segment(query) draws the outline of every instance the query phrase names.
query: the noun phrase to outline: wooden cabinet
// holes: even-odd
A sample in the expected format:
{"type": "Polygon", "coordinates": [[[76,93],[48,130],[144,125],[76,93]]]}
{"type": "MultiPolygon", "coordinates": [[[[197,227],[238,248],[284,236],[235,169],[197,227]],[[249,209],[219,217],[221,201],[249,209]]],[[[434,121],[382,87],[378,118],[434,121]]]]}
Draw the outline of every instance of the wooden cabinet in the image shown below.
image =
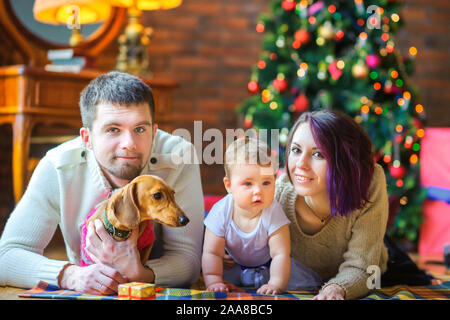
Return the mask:
{"type": "MultiPolygon", "coordinates": [[[[42,68],[22,65],[0,67],[0,124],[12,124],[13,139],[12,148],[13,190],[16,203],[21,197],[28,182],[28,164],[30,140],[33,128],[37,125],[49,126],[57,124],[72,128],[77,132],[81,126],[81,118],[78,104],[81,91],[92,79],[101,74],[99,71],[84,70],[79,73],[59,73],[46,71],[42,68]]],[[[161,129],[171,132],[171,124],[171,99],[172,91],[178,84],[170,79],[156,79],[141,79],[152,88],[156,105],[155,119],[161,129]]]]}

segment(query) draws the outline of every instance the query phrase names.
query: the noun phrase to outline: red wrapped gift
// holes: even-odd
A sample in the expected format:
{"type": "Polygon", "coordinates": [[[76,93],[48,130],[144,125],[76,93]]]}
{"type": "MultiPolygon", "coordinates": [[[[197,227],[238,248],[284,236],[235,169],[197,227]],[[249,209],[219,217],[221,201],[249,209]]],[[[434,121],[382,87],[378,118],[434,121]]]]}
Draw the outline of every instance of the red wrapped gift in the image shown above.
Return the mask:
{"type": "Polygon", "coordinates": [[[421,183],[425,187],[432,186],[450,189],[450,128],[425,128],[425,135],[421,141],[420,163],[421,167],[420,169],[421,183]]]}
{"type": "Polygon", "coordinates": [[[420,228],[419,245],[418,249],[420,254],[443,254],[444,249],[444,245],[450,243],[450,205],[443,201],[429,200],[427,199],[423,205],[423,210],[424,220],[420,228]]]}
{"type": "Polygon", "coordinates": [[[450,243],[450,205],[448,202],[448,193],[450,189],[450,128],[426,128],[424,137],[421,142],[421,152],[420,156],[421,162],[421,185],[428,188],[427,200],[423,203],[423,211],[424,221],[420,229],[419,244],[419,254],[443,254],[444,249],[444,245],[450,243]]]}

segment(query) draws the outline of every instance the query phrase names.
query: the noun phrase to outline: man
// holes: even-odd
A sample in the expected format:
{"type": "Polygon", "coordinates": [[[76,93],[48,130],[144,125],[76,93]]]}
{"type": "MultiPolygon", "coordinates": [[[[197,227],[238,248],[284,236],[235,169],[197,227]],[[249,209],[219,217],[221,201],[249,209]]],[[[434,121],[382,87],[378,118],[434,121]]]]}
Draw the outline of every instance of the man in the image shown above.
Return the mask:
{"type": "Polygon", "coordinates": [[[94,294],[115,294],[120,283],[135,281],[153,282],[159,285],[174,286],[187,286],[197,279],[200,271],[204,208],[199,167],[195,164],[186,164],[173,161],[187,152],[193,153],[193,144],[160,130],[154,122],[154,102],[151,89],[136,77],[121,72],[111,72],[95,78],[82,92],[80,102],[83,126],[80,130],[80,136],[49,151],[36,168],[26,191],[9,218],[0,241],[0,286],[34,287],[41,280],[68,289],[94,294]],[[87,267],[80,267],[80,229],[86,217],[98,203],[110,197],[113,192],[141,174],[152,174],[161,177],[175,190],[175,199],[191,221],[186,227],[172,228],[154,223],[156,240],[149,261],[143,265],[139,260],[139,254],[135,247],[137,239],[137,230],[133,231],[129,239],[122,242],[116,242],[109,235],[100,221],[88,227],[87,241],[90,249],[89,254],[95,257],[97,263],[87,267]],[[59,224],[63,236],[69,261],[48,260],[42,254],[59,224]]]}

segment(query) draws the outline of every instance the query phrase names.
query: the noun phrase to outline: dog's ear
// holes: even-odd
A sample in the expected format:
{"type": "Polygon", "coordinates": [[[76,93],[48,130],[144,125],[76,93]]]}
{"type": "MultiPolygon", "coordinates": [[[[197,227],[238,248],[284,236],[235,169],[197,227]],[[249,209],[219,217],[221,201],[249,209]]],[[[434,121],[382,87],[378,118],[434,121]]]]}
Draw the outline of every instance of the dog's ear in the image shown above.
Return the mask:
{"type": "Polygon", "coordinates": [[[137,183],[130,183],[123,188],[113,201],[112,206],[114,214],[119,223],[125,226],[130,229],[136,228],[140,222],[140,212],[137,203],[136,199],[137,183]]]}

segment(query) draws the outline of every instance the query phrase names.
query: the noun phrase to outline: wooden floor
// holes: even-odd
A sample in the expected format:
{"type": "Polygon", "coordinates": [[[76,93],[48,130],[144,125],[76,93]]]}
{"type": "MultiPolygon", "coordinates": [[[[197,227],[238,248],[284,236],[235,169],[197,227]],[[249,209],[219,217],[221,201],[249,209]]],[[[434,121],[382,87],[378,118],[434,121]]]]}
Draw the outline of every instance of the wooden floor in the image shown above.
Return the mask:
{"type": "MultiPolygon", "coordinates": [[[[412,259],[420,268],[425,270],[430,273],[437,274],[450,274],[450,272],[443,263],[443,256],[434,254],[428,255],[423,255],[419,256],[418,254],[412,253],[410,255],[412,259]]],[[[64,244],[61,232],[60,233],[59,227],[54,237],[47,248],[45,249],[44,254],[47,257],[51,259],[62,260],[68,260],[66,253],[64,244]]]]}

